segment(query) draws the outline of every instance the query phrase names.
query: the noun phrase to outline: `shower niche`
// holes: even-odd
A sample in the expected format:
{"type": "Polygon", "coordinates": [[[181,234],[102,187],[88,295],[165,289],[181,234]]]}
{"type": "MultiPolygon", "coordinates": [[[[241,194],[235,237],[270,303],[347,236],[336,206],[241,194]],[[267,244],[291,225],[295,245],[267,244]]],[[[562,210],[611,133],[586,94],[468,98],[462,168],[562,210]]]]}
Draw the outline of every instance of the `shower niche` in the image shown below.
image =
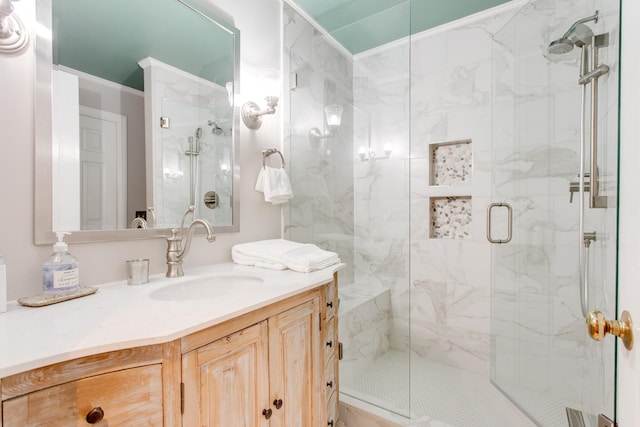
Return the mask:
{"type": "Polygon", "coordinates": [[[449,141],[434,143],[429,145],[430,155],[428,176],[431,196],[429,206],[429,220],[430,227],[429,234],[430,238],[441,239],[468,239],[472,237],[472,199],[471,194],[472,172],[472,140],[449,141]]]}

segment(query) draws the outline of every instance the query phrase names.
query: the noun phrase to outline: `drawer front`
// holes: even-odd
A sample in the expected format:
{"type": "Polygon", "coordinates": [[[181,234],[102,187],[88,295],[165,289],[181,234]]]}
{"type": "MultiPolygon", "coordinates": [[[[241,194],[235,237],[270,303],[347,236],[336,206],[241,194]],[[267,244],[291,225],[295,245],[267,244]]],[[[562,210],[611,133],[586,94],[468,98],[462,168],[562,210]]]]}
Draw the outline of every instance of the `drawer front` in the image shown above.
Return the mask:
{"type": "Polygon", "coordinates": [[[337,313],[339,302],[338,298],[337,285],[334,280],[331,284],[327,285],[326,300],[326,320],[331,319],[337,313]]]}
{"type": "Polygon", "coordinates": [[[331,393],[332,393],[337,389],[336,374],[336,359],[333,355],[329,360],[326,366],[325,376],[326,380],[326,396],[329,397],[331,393]]]}
{"type": "Polygon", "coordinates": [[[327,412],[327,427],[337,427],[338,417],[338,403],[337,399],[338,393],[334,392],[331,396],[328,401],[327,412]]]}
{"type": "Polygon", "coordinates": [[[338,347],[338,343],[336,331],[336,324],[335,319],[331,319],[333,320],[327,322],[326,326],[325,353],[325,361],[328,361],[337,351],[338,347]]]}
{"type": "Polygon", "coordinates": [[[87,378],[44,389],[3,402],[3,427],[68,426],[83,426],[90,425],[86,419],[90,412],[95,421],[94,425],[105,426],[132,425],[163,426],[162,375],[160,363],[142,367],[128,369],[87,378]],[[104,415],[100,422],[100,410],[104,415]]]}

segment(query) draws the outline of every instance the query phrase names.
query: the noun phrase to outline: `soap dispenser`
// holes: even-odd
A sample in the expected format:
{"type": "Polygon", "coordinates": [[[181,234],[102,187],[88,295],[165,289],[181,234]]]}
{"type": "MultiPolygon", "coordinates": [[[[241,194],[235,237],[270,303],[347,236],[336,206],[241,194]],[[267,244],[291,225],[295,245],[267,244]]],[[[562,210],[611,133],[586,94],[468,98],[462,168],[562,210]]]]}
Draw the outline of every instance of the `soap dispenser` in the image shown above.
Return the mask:
{"type": "Polygon", "coordinates": [[[79,286],[79,264],[77,258],[68,252],[68,246],[64,240],[64,236],[71,233],[65,232],[56,232],[57,240],[53,247],[53,253],[43,265],[43,292],[46,294],[69,294],[78,290],[79,286]]]}

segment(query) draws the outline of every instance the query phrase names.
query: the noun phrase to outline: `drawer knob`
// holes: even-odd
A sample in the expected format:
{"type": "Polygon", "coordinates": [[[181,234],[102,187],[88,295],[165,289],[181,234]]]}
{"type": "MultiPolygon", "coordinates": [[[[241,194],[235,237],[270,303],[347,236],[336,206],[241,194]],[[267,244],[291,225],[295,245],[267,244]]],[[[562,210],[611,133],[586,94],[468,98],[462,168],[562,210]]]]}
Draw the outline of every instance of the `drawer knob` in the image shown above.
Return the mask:
{"type": "Polygon", "coordinates": [[[329,308],[333,308],[333,302],[331,302],[333,301],[329,302],[325,305],[329,308]]]}
{"type": "Polygon", "coordinates": [[[331,427],[335,426],[334,425],[334,424],[333,420],[330,421],[326,424],[331,427]]]}
{"type": "Polygon", "coordinates": [[[326,344],[326,346],[331,348],[333,346],[333,342],[332,341],[328,341],[326,344]]]}
{"type": "Polygon", "coordinates": [[[332,388],[333,388],[333,381],[329,381],[328,383],[327,381],[327,387],[332,388]]]}
{"type": "Polygon", "coordinates": [[[276,399],[273,401],[273,405],[274,405],[276,409],[280,409],[282,407],[283,403],[282,399],[276,399]]]}
{"type": "Polygon", "coordinates": [[[87,423],[91,424],[95,424],[101,421],[104,417],[104,412],[102,408],[100,407],[93,407],[86,416],[86,419],[87,423]]]}
{"type": "Polygon", "coordinates": [[[262,411],[262,415],[268,420],[272,415],[272,411],[269,407],[269,409],[265,409],[262,411]]]}

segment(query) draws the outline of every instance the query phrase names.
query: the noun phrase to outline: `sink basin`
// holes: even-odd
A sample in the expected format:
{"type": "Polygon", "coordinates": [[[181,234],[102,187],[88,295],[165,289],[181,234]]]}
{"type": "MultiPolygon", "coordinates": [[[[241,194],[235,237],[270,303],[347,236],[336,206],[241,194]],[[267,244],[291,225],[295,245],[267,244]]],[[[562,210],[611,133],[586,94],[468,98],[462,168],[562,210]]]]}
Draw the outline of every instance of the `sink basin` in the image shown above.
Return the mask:
{"type": "Polygon", "coordinates": [[[245,289],[250,289],[255,285],[263,283],[263,279],[254,276],[244,275],[233,275],[222,275],[210,276],[172,284],[166,287],[154,291],[149,295],[152,299],[164,301],[185,301],[189,300],[218,298],[226,295],[230,293],[245,289]]]}

